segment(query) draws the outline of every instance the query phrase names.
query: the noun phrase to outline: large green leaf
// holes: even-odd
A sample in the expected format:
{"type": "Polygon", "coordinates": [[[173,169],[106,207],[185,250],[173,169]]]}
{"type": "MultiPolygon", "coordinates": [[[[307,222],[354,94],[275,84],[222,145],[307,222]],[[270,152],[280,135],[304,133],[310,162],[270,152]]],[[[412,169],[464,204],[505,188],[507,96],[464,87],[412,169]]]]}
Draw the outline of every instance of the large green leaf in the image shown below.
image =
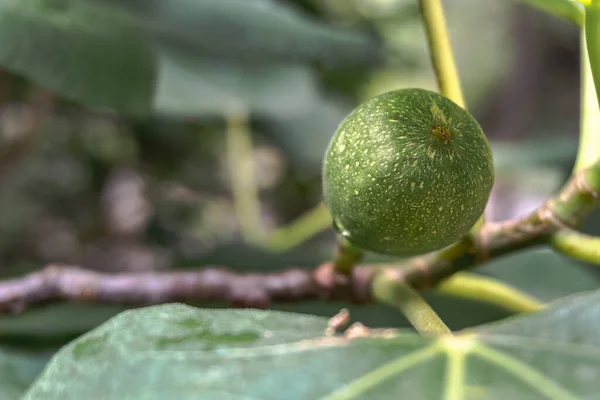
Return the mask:
{"type": "Polygon", "coordinates": [[[57,1],[37,0],[18,1],[0,0],[0,65],[8,70],[22,74],[36,82],[68,97],[92,106],[109,107],[127,112],[140,113],[149,108],[154,86],[154,58],[151,50],[140,33],[132,27],[101,9],[76,0],[61,0],[57,1]]]}
{"type": "Polygon", "coordinates": [[[342,399],[361,398],[394,399],[401,395],[406,398],[423,399],[449,398],[524,399],[550,398],[561,399],[598,398],[600,371],[600,341],[597,334],[600,317],[600,291],[566,298],[538,313],[509,320],[441,339],[422,338],[409,331],[382,332],[365,337],[354,338],[325,336],[327,319],[318,317],[269,311],[231,310],[203,310],[177,304],[166,305],[125,312],[62,349],[28,393],[25,399],[107,399],[120,398],[153,399],[173,398],[182,399],[342,399]]]}
{"type": "MultiPolygon", "coordinates": [[[[563,344],[582,345],[596,347],[596,351],[600,350],[600,335],[598,335],[598,325],[600,321],[600,291],[595,291],[576,294],[554,302],[551,307],[525,317],[512,317],[502,321],[479,327],[478,332],[486,334],[514,336],[540,341],[554,341],[558,347],[563,344]]],[[[600,353],[595,355],[600,357],[600,353]]]]}
{"type": "Polygon", "coordinates": [[[49,357],[46,355],[35,355],[23,354],[0,348],[0,399],[5,400],[12,400],[20,399],[27,389],[42,370],[49,357]]]}

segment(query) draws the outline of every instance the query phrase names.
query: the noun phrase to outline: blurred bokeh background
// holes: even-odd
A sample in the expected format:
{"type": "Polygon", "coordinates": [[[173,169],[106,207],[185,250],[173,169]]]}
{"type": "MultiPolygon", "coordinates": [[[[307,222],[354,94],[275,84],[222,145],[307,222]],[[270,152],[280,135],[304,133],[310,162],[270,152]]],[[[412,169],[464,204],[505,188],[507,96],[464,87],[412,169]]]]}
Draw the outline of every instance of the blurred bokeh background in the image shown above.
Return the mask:
{"type": "MultiPolygon", "coordinates": [[[[293,266],[312,268],[332,255],[334,238],[325,214],[317,209],[304,228],[321,231],[293,249],[262,240],[317,207],[321,199],[321,162],[326,146],[338,123],[358,103],[378,93],[405,87],[436,89],[416,0],[278,0],[295,14],[332,26],[361,32],[381,50],[356,63],[311,62],[257,64],[247,60],[211,60],[193,68],[203,68],[206,82],[194,81],[180,64],[170,72],[178,83],[162,105],[182,112],[148,117],[135,117],[79,105],[41,89],[23,77],[1,70],[0,127],[0,277],[18,276],[51,263],[71,264],[102,271],[141,271],[221,265],[241,271],[271,271],[293,266]],[[260,204],[259,232],[244,234],[238,213],[253,208],[234,204],[234,181],[245,172],[253,171],[260,204]],[[231,131],[248,129],[253,145],[251,153],[239,152],[239,145],[231,131]],[[238,114],[219,109],[233,94],[244,101],[238,114]],[[244,127],[245,112],[250,114],[244,127]]],[[[577,27],[513,1],[483,0],[453,0],[445,2],[449,27],[468,106],[492,142],[497,170],[496,185],[487,211],[489,219],[500,220],[524,214],[541,204],[569,175],[577,153],[579,121],[579,33],[577,27]]],[[[478,271],[501,278],[545,300],[596,287],[598,278],[591,269],[541,248],[495,261],[478,271]]],[[[20,316],[0,317],[0,338],[8,344],[52,346],[93,327],[122,308],[63,303],[28,311],[20,316]]],[[[433,305],[454,329],[506,317],[507,312],[487,305],[428,294],[433,305]]],[[[351,307],[353,318],[373,326],[405,326],[402,316],[382,306],[351,307]]],[[[298,304],[275,304],[274,308],[332,316],[343,305],[313,302],[298,304]]],[[[585,231],[600,233],[600,214],[589,219],[585,231]]],[[[262,40],[278,41],[277,34],[262,40]]]]}

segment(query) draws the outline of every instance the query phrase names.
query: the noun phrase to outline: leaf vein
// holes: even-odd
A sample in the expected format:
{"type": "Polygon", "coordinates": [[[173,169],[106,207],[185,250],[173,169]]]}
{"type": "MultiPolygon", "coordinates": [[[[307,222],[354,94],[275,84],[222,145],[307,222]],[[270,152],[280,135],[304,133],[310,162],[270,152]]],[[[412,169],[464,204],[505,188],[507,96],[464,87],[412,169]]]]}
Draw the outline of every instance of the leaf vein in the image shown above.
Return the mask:
{"type": "Polygon", "coordinates": [[[339,389],[322,398],[322,400],[338,400],[353,399],[367,391],[383,381],[395,375],[416,365],[421,362],[427,361],[436,355],[440,354],[441,350],[439,343],[434,343],[420,350],[416,350],[404,356],[385,364],[378,368],[358,378],[339,389]]]}
{"type": "Polygon", "coordinates": [[[517,378],[550,399],[555,400],[577,400],[577,397],[561,386],[551,380],[540,372],[514,357],[495,350],[487,346],[480,344],[473,348],[473,353],[490,362],[498,366],[503,368],[517,378]]]}
{"type": "Polygon", "coordinates": [[[448,351],[448,358],[446,368],[445,393],[444,399],[448,400],[462,400],[464,397],[465,364],[465,353],[458,351],[448,351]]]}

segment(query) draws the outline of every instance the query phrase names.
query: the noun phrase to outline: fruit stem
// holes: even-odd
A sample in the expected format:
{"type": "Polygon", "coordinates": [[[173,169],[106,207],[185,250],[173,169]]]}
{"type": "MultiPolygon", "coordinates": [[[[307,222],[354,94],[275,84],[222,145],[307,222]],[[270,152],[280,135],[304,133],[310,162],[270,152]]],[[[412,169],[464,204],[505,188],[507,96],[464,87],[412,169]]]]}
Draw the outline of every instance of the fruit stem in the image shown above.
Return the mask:
{"type": "Polygon", "coordinates": [[[336,247],[334,265],[336,270],[342,273],[346,274],[350,274],[354,265],[355,265],[361,260],[363,255],[363,251],[353,245],[345,238],[341,234],[337,234],[337,245],[336,247]]]}
{"type": "Polygon", "coordinates": [[[422,19],[424,24],[427,36],[431,59],[441,94],[452,100],[461,107],[466,108],[458,74],[446,24],[443,8],[440,0],[419,0],[422,19]]]}

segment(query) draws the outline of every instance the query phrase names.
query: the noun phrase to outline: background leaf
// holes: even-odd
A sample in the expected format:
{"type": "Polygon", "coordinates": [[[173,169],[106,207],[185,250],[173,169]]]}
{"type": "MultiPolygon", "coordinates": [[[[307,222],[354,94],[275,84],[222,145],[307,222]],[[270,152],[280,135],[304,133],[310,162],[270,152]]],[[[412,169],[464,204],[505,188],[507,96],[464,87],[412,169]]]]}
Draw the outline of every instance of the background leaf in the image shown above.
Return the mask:
{"type": "Polygon", "coordinates": [[[331,138],[340,123],[351,110],[350,105],[324,95],[319,98],[316,97],[304,107],[297,110],[301,111],[293,115],[277,114],[265,121],[267,131],[274,139],[290,156],[290,161],[296,166],[315,171],[320,171],[324,153],[331,138]]]}
{"type": "Polygon", "coordinates": [[[547,248],[541,248],[524,251],[494,260],[478,269],[475,272],[495,277],[533,295],[543,301],[551,301],[574,293],[596,289],[598,285],[598,275],[584,265],[566,257],[555,253],[547,248]]]}
{"type": "Polygon", "coordinates": [[[319,61],[327,63],[342,62],[370,61],[378,50],[371,39],[362,34],[338,28],[333,28],[303,16],[299,9],[292,8],[290,4],[268,0],[136,0],[124,2],[116,0],[93,0],[94,4],[103,4],[114,10],[118,10],[130,18],[131,24],[143,30],[160,43],[178,46],[186,52],[229,59],[262,62],[266,59],[290,61],[319,61]]]}
{"type": "Polygon", "coordinates": [[[162,49],[159,58],[160,72],[154,102],[154,109],[159,113],[182,117],[199,116],[221,116],[230,111],[234,111],[242,107],[260,115],[283,117],[296,115],[303,112],[312,104],[319,99],[320,94],[317,90],[315,76],[309,67],[301,65],[275,63],[250,65],[239,65],[214,58],[195,57],[162,49]]]}
{"type": "Polygon", "coordinates": [[[571,0],[520,0],[524,3],[560,18],[563,18],[571,21],[579,25],[583,25],[584,13],[583,6],[571,0]]]}
{"type": "Polygon", "coordinates": [[[289,399],[322,398],[396,398],[398,393],[415,398],[438,398],[443,394],[457,398],[478,396],[486,398],[580,398],[597,395],[597,383],[600,376],[600,344],[596,335],[600,312],[600,291],[566,298],[538,313],[514,318],[447,338],[428,339],[403,331],[353,339],[324,336],[327,320],[319,317],[267,311],[235,310],[203,310],[177,304],[166,305],[125,312],[62,349],[27,395],[27,399],[122,398],[157,399],[163,397],[221,399],[270,398],[282,393],[289,399]]]}
{"type": "Polygon", "coordinates": [[[22,74],[28,78],[65,96],[88,105],[114,108],[125,112],[140,113],[149,109],[154,84],[155,66],[153,54],[141,35],[134,29],[100,8],[91,6],[78,0],[65,0],[55,1],[35,0],[23,2],[0,0],[0,65],[8,70],[22,74]]]}
{"type": "Polygon", "coordinates": [[[0,398],[3,400],[15,400],[20,399],[27,389],[42,370],[50,355],[35,355],[20,353],[6,349],[0,348],[0,398]]]}
{"type": "MultiPolygon", "coordinates": [[[[242,107],[269,120],[286,121],[289,125],[278,130],[282,138],[287,135],[288,126],[307,115],[316,120],[317,129],[303,132],[300,140],[305,146],[316,137],[318,146],[328,139],[339,120],[333,126],[328,122],[330,107],[323,111],[321,105],[329,105],[326,95],[319,90],[315,70],[305,62],[317,61],[329,65],[352,62],[372,62],[379,48],[373,39],[361,33],[330,27],[304,17],[302,13],[288,5],[267,0],[241,1],[237,0],[217,1],[213,0],[193,1],[188,0],[120,2],[105,0],[104,3],[122,11],[131,18],[132,24],[137,25],[155,39],[160,70],[154,102],[154,110],[161,114],[180,116],[222,115],[242,107]]],[[[346,110],[335,117],[343,118],[346,110]]]]}
{"type": "Polygon", "coordinates": [[[293,64],[317,61],[327,64],[341,62],[372,61],[378,46],[366,35],[328,26],[302,16],[298,11],[283,4],[269,1],[207,0],[132,1],[128,2],[69,0],[52,1],[36,0],[21,2],[0,0],[0,65],[87,106],[112,108],[124,113],[143,114],[152,111],[175,116],[222,115],[232,108],[245,107],[255,112],[273,115],[296,113],[316,99],[315,81],[308,67],[293,66],[293,64]]]}
{"type": "Polygon", "coordinates": [[[20,315],[13,316],[5,315],[0,316],[0,339],[4,344],[9,343],[13,345],[25,348],[51,348],[57,345],[61,345],[73,339],[92,328],[104,322],[126,308],[122,306],[98,305],[63,303],[32,309],[27,311],[20,315]]]}

